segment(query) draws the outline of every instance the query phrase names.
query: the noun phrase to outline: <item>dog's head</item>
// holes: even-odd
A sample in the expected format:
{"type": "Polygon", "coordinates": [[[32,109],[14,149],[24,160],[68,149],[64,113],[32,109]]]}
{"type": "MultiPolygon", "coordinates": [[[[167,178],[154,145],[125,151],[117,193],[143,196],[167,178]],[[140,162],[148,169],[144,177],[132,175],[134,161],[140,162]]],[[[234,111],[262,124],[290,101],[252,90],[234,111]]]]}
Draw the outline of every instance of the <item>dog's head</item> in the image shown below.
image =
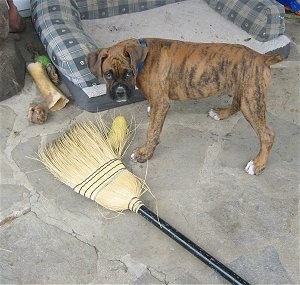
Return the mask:
{"type": "Polygon", "coordinates": [[[147,47],[141,45],[138,40],[130,39],[119,43],[109,48],[105,48],[88,54],[87,59],[87,64],[92,73],[95,77],[99,78],[103,77],[106,83],[107,92],[111,97],[114,100],[118,102],[124,102],[128,100],[135,88],[138,69],[138,64],[144,61],[148,51],[147,47]]]}

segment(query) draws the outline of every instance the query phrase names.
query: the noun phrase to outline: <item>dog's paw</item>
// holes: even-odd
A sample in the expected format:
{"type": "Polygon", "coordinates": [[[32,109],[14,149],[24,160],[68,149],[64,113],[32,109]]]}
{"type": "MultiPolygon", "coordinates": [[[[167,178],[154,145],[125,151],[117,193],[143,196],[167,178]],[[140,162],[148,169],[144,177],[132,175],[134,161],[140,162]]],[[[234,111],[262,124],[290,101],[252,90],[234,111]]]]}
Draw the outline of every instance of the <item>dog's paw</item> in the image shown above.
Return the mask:
{"type": "Polygon", "coordinates": [[[135,161],[136,162],[142,163],[146,161],[152,157],[153,153],[154,152],[150,152],[150,153],[146,151],[145,150],[142,146],[141,148],[136,149],[131,155],[131,160],[135,161]]]}
{"type": "Polygon", "coordinates": [[[245,168],[245,170],[248,174],[253,175],[257,174],[255,172],[255,166],[253,160],[252,160],[250,161],[249,161],[245,168]]]}
{"type": "Polygon", "coordinates": [[[135,153],[132,153],[130,157],[132,161],[137,162],[136,155],[135,153]]]}
{"type": "Polygon", "coordinates": [[[148,159],[144,157],[140,155],[139,155],[135,152],[131,154],[131,160],[133,160],[135,162],[143,163],[148,159]]]}
{"type": "Polygon", "coordinates": [[[215,109],[211,109],[208,114],[209,116],[215,120],[220,120],[220,118],[218,114],[213,110],[215,109]]]}
{"type": "Polygon", "coordinates": [[[266,166],[266,164],[262,164],[262,163],[260,164],[255,158],[254,162],[253,160],[249,161],[245,168],[245,170],[248,174],[252,175],[256,175],[257,176],[261,174],[262,173],[266,166]]]}

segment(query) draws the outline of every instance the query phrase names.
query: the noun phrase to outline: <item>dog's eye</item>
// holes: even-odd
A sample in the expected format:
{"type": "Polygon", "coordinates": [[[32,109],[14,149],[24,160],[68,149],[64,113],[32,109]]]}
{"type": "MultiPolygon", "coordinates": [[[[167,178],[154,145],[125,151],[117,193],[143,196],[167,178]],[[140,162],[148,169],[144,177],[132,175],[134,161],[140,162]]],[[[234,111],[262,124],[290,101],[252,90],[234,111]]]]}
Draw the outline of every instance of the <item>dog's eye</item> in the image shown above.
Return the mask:
{"type": "Polygon", "coordinates": [[[133,72],[131,71],[127,71],[125,74],[126,78],[131,78],[133,76],[133,72]]]}
{"type": "Polygon", "coordinates": [[[107,71],[109,72],[104,73],[105,78],[109,80],[111,80],[113,76],[111,71],[107,71]]]}

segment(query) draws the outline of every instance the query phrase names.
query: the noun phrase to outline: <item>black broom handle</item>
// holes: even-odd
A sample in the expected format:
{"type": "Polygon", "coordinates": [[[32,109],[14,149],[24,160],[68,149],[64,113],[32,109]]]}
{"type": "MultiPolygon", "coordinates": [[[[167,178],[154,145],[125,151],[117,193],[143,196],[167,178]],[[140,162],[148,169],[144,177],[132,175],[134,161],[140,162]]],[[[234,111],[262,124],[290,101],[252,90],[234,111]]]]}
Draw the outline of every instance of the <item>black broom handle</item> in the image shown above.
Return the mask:
{"type": "Polygon", "coordinates": [[[235,285],[251,285],[235,273],[213,257],[186,237],[166,222],[160,218],[146,207],[144,205],[139,208],[137,213],[149,221],[163,232],[170,237],[203,262],[217,272],[224,278],[228,281],[235,285]]]}

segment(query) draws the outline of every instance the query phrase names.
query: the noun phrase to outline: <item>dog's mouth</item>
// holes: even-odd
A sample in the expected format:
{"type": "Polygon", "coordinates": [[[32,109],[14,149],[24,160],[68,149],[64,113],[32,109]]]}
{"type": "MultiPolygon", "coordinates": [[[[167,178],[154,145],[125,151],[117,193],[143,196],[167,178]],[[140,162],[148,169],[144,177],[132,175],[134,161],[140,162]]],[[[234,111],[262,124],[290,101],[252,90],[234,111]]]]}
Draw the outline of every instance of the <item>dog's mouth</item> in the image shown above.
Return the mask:
{"type": "Polygon", "coordinates": [[[116,103],[120,103],[127,102],[129,99],[131,94],[131,90],[129,87],[119,84],[112,88],[110,95],[114,101],[118,102],[116,103]]]}

